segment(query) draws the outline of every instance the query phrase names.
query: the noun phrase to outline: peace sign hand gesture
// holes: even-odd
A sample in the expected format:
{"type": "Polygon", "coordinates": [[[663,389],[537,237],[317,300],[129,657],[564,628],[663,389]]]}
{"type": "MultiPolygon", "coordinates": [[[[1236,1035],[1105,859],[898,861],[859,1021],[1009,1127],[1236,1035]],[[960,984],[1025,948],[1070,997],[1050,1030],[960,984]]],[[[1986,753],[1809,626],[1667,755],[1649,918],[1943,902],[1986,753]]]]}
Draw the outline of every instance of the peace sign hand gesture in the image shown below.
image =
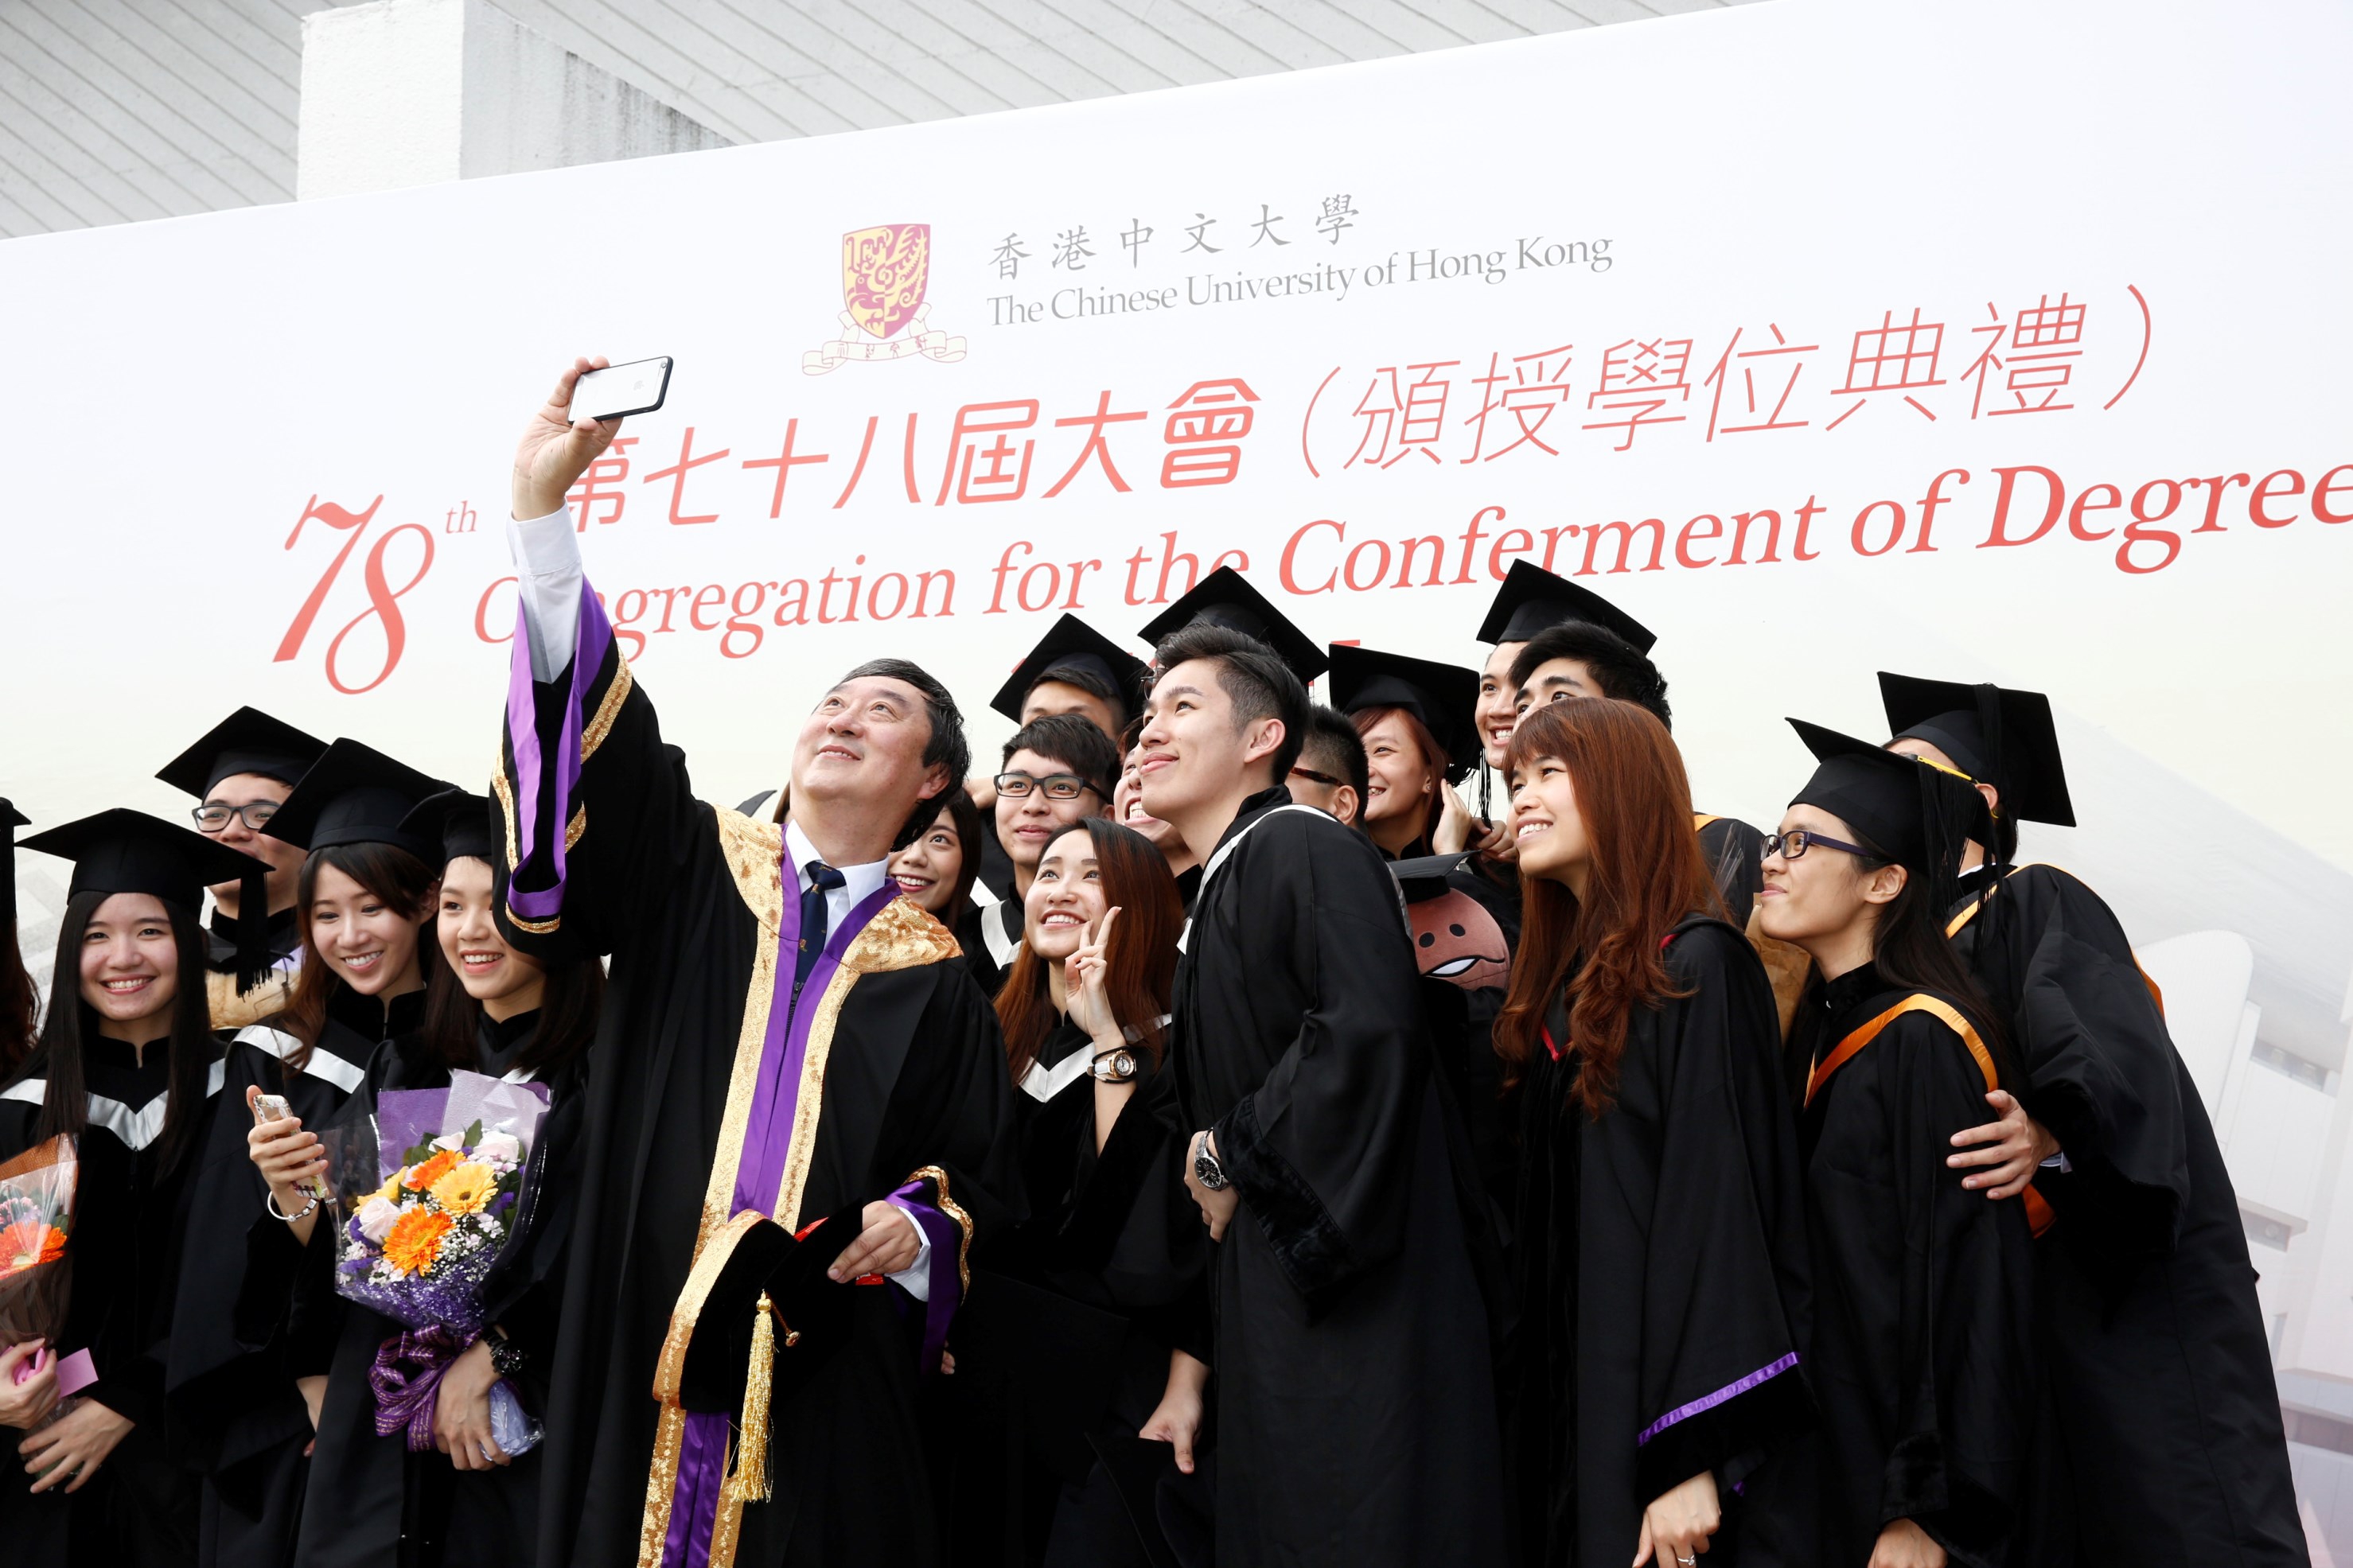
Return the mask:
{"type": "Polygon", "coordinates": [[[1080,945],[1065,961],[1064,981],[1070,1020],[1087,1032],[1101,1048],[1113,1048],[1125,1044],[1120,1022],[1114,1017],[1107,992],[1107,948],[1110,931],[1121,910],[1114,905],[1089,927],[1080,945]]]}

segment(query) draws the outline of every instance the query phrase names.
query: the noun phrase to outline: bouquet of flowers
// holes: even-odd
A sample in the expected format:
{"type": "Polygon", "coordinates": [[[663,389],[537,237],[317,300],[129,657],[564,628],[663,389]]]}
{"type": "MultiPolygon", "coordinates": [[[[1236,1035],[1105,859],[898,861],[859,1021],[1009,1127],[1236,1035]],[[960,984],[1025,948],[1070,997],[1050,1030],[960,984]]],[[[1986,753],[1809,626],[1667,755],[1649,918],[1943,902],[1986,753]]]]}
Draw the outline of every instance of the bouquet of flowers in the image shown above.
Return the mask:
{"type": "MultiPolygon", "coordinates": [[[[40,1342],[52,1346],[66,1324],[71,1276],[66,1254],[72,1226],[78,1178],[78,1154],[73,1138],[60,1135],[34,1146],[0,1167],[0,1346],[40,1342]]],[[[68,1394],[95,1379],[86,1353],[77,1352],[74,1373],[60,1366],[60,1394],[68,1394]]],[[[16,1381],[26,1382],[49,1363],[47,1351],[18,1366],[16,1381]]]]}
{"type": "MultiPolygon", "coordinates": [[[[377,1431],[386,1436],[406,1426],[414,1450],[431,1447],[434,1397],[442,1371],[483,1331],[483,1285],[527,1206],[530,1149],[548,1106],[545,1089],[459,1071],[447,1089],[388,1090],[376,1095],[375,1114],[328,1135],[335,1231],[335,1287],[338,1293],[403,1324],[410,1331],[385,1342],[372,1374],[378,1403],[377,1431]]],[[[498,1439],[510,1455],[525,1450],[538,1436],[502,1382],[494,1394],[494,1422],[506,1427],[498,1439]]]]}

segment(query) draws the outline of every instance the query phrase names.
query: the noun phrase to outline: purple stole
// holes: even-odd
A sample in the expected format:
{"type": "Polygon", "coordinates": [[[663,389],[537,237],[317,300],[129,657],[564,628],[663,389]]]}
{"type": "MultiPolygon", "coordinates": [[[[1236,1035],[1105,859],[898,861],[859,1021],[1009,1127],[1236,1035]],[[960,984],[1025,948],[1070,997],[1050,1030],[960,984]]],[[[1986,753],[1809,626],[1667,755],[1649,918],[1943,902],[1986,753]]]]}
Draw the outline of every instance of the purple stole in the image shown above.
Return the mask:
{"type": "MultiPolygon", "coordinates": [[[[860,902],[830,935],[797,997],[793,976],[800,936],[798,879],[783,858],[781,830],[723,810],[717,830],[739,893],[761,926],[723,1115],[712,1159],[691,1268],[673,1313],[652,1388],[661,1406],[640,1535],[639,1568],[733,1568],[744,1505],[767,1499],[768,1402],[774,1356],[790,1352],[775,1342],[775,1312],[760,1310],[739,1431],[726,1414],[687,1412],[679,1401],[681,1371],[701,1308],[743,1227],[764,1217],[797,1231],[823,1105],[825,1068],[842,1007],[860,974],[935,961],[955,951],[951,938],[888,883],[860,902]]],[[[576,800],[584,766],[607,736],[634,682],[627,660],[618,657],[593,714],[586,708],[615,641],[603,605],[584,581],[563,721],[548,755],[537,725],[527,630],[519,606],[506,712],[507,756],[491,780],[508,826],[504,854],[511,873],[541,855],[549,885],[508,888],[508,917],[522,930],[543,934],[561,929],[568,851],[587,826],[576,800]],[[543,810],[543,792],[556,803],[553,818],[543,810]]],[[[934,1371],[962,1294],[971,1227],[936,1166],[913,1173],[887,1199],[912,1215],[930,1243],[921,1367],[934,1371]]]]}
{"type": "MultiPolygon", "coordinates": [[[[860,971],[843,961],[899,893],[890,882],[860,902],[828,939],[796,1001],[792,973],[800,938],[797,876],[779,901],[776,942],[765,963],[754,966],[754,991],[765,1003],[755,1063],[745,1058],[754,1021],[749,1009],[706,1198],[697,1273],[711,1242],[737,1215],[765,1215],[792,1231],[804,1223],[801,1208],[822,1105],[823,1074],[840,1006],[860,971]]],[[[767,1443],[766,1419],[757,1419],[747,1396],[742,1438],[725,1414],[683,1411],[671,1385],[657,1439],[640,1554],[641,1568],[727,1568],[733,1561],[743,1505],[765,1499],[765,1456],[744,1453],[751,1442],[767,1443]]],[[[922,1366],[934,1370],[961,1296],[963,1231],[925,1193],[926,1179],[938,1185],[937,1173],[918,1173],[887,1199],[910,1213],[930,1240],[922,1366]]],[[[680,1310],[691,1317],[696,1278],[691,1276],[680,1310]]],[[[778,860],[779,893],[785,891],[783,861],[778,860]]]]}

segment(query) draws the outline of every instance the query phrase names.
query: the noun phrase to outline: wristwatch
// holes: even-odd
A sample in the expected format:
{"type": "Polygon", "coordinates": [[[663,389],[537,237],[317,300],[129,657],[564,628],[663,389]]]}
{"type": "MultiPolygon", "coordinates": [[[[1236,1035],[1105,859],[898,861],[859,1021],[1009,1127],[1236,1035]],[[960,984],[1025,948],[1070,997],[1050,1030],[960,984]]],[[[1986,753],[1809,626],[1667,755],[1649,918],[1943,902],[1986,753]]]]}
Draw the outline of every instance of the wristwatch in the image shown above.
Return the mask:
{"type": "Polygon", "coordinates": [[[1121,1048],[1098,1053],[1092,1058],[1088,1070],[1091,1076],[1099,1082],[1118,1083],[1133,1080],[1138,1074],[1137,1061],[1130,1051],[1121,1048]]]}
{"type": "Polygon", "coordinates": [[[523,1371],[525,1354],[522,1346],[501,1331],[494,1331],[486,1336],[494,1372],[501,1378],[513,1378],[523,1371]]]}
{"type": "Polygon", "coordinates": [[[1195,1175],[1204,1188],[1210,1191],[1224,1191],[1229,1184],[1229,1180],[1214,1153],[1210,1151],[1208,1136],[1205,1133],[1196,1145],[1194,1163],[1195,1175]]]}

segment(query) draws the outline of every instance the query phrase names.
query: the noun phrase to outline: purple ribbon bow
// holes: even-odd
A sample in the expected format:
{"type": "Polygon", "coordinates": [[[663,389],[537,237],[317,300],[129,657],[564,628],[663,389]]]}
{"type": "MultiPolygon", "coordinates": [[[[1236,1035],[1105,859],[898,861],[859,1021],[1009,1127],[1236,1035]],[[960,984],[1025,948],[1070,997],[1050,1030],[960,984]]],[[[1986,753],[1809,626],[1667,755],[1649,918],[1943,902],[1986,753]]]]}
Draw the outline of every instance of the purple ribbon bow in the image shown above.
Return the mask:
{"type": "Polygon", "coordinates": [[[474,1335],[460,1335],[440,1325],[418,1331],[404,1331],[382,1342],[368,1375],[377,1405],[374,1426],[378,1436],[389,1436],[406,1427],[408,1450],[421,1452],[435,1448],[433,1427],[439,1382],[452,1363],[473,1342],[474,1335]]]}

